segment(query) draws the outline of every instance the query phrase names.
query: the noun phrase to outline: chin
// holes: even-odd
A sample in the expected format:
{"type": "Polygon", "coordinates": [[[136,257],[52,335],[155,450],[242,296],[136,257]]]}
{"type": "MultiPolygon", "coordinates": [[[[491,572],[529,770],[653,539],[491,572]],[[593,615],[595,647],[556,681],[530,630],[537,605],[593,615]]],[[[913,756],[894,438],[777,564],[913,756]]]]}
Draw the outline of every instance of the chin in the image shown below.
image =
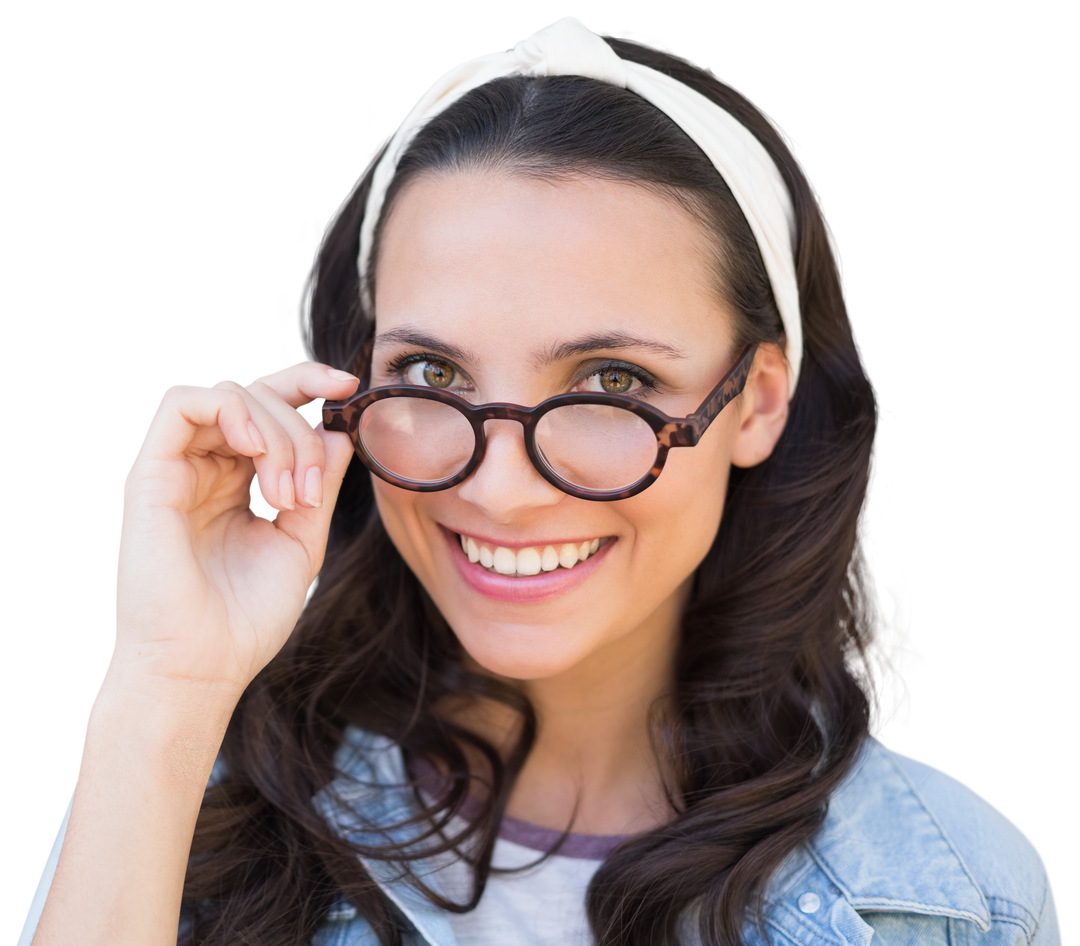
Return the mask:
{"type": "Polygon", "coordinates": [[[571,630],[549,625],[507,624],[480,626],[471,623],[467,633],[455,632],[466,653],[484,671],[497,676],[515,680],[537,680],[558,676],[580,663],[602,644],[591,647],[571,630]]]}

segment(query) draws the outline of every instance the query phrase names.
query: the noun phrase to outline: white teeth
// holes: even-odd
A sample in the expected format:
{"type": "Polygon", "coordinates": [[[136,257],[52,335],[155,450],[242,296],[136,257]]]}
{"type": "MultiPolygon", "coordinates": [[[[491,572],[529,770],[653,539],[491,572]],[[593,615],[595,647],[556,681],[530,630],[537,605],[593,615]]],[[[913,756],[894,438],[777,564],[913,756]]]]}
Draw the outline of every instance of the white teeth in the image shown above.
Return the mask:
{"type": "Polygon", "coordinates": [[[517,557],[513,551],[504,547],[497,547],[494,552],[493,559],[493,565],[496,572],[505,575],[513,575],[516,571],[516,561],[517,557]]]}
{"type": "Polygon", "coordinates": [[[571,568],[578,563],[578,551],[576,546],[569,544],[563,544],[559,550],[559,563],[565,568],[571,568]]]}
{"type": "Polygon", "coordinates": [[[555,545],[545,545],[543,552],[543,558],[540,559],[540,567],[545,571],[554,571],[558,566],[558,554],[555,550],[555,545]]]}
{"type": "Polygon", "coordinates": [[[493,549],[469,536],[459,535],[461,546],[470,563],[478,563],[483,567],[505,576],[527,577],[537,575],[542,571],[549,572],[561,567],[569,569],[586,560],[608,542],[607,537],[584,541],[579,544],[566,543],[560,546],[527,547],[516,550],[500,546],[493,549]]]}
{"type": "Polygon", "coordinates": [[[538,574],[541,570],[542,561],[540,553],[534,548],[523,548],[518,551],[516,557],[516,570],[519,575],[530,576],[538,574]]]}

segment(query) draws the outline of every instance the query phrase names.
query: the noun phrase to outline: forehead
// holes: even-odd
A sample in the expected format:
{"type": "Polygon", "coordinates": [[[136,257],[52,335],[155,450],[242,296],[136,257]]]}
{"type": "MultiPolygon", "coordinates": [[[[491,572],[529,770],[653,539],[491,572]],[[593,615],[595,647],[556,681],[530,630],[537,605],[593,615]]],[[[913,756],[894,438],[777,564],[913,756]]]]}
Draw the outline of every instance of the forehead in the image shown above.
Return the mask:
{"type": "Polygon", "coordinates": [[[730,315],[716,288],[715,251],[710,234],[678,201],[636,184],[587,178],[540,179],[497,172],[469,171],[422,176],[401,191],[384,226],[377,265],[375,305],[379,335],[407,326],[507,358],[556,344],[572,335],[629,333],[666,338],[676,348],[727,348],[731,338],[730,315]]]}

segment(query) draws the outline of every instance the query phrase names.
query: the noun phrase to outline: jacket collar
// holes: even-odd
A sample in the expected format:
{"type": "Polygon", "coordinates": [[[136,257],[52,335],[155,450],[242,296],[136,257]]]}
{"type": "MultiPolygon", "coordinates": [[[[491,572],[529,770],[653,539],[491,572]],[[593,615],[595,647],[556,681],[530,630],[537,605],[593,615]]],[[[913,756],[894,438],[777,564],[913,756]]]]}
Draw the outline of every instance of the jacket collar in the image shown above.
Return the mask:
{"type": "MultiPolygon", "coordinates": [[[[792,854],[773,878],[766,895],[766,925],[801,946],[869,946],[874,931],[856,911],[871,910],[940,916],[972,921],[984,932],[990,928],[990,908],[952,841],[891,753],[871,738],[847,779],[830,800],[827,817],[810,843],[792,854]]],[[[319,797],[318,804],[351,840],[362,843],[407,842],[416,835],[415,827],[376,832],[371,825],[399,823],[413,808],[400,748],[390,740],[350,729],[335,761],[342,775],[319,797]]],[[[400,869],[391,862],[365,860],[366,868],[430,946],[456,946],[446,915],[403,879],[400,869]]],[[[437,888],[437,866],[417,863],[413,867],[432,886],[437,888]]],[[[748,943],[761,942],[757,931],[748,929],[748,943]]]]}
{"type": "Polygon", "coordinates": [[[984,932],[990,929],[990,914],[987,902],[960,853],[893,754],[871,738],[847,780],[830,800],[827,818],[809,845],[810,855],[851,906],[863,910],[884,910],[950,917],[973,922],[984,932]]]}
{"type": "Polygon", "coordinates": [[[952,841],[893,755],[871,738],[847,779],[830,799],[827,816],[809,844],[794,853],[775,876],[767,893],[766,923],[802,946],[869,946],[874,931],[857,911],[877,911],[948,917],[974,922],[985,933],[990,927],[990,913],[985,898],[952,841]]]}
{"type": "MultiPolygon", "coordinates": [[[[419,831],[415,824],[379,830],[378,825],[399,825],[413,813],[415,805],[412,790],[408,785],[402,753],[399,746],[391,740],[350,727],[335,757],[335,766],[340,774],[316,799],[316,804],[331,824],[336,824],[343,835],[353,843],[374,846],[387,843],[424,845],[417,837],[419,831]]],[[[417,930],[425,946],[458,946],[447,916],[409,882],[400,866],[391,861],[360,858],[373,879],[417,930]]],[[[438,865],[432,862],[412,861],[411,870],[438,892],[438,865]]]]}

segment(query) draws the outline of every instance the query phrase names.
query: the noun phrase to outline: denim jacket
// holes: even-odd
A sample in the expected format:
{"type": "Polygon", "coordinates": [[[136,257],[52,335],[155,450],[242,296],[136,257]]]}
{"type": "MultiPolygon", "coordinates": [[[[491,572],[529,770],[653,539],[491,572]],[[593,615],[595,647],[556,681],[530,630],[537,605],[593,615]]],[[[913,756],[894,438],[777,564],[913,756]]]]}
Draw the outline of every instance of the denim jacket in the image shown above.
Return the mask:
{"type": "MultiPolygon", "coordinates": [[[[849,777],[831,798],[826,819],[811,841],[790,855],[767,888],[765,916],[766,940],[754,924],[746,924],[745,939],[750,946],[925,946],[1059,946],[1060,941],[1049,883],[1038,855],[1021,833],[977,795],[936,770],[898,755],[870,739],[849,777]]],[[[350,729],[336,759],[341,776],[315,802],[353,840],[375,842],[359,825],[355,813],[361,811],[365,824],[396,824],[412,809],[411,791],[405,787],[401,749],[387,740],[350,729]]],[[[409,946],[469,946],[457,943],[445,914],[402,880],[395,864],[368,860],[365,865],[413,929],[406,939],[409,946]]],[[[352,905],[343,901],[334,906],[311,946],[377,946],[378,939],[352,905]]],[[[18,946],[29,946],[50,883],[63,836],[62,827],[18,946]]],[[[379,836],[407,842],[407,833],[389,831],[379,836]]],[[[437,888],[439,878],[433,866],[424,881],[437,888]]],[[[422,863],[413,865],[417,873],[426,873],[422,863]]]]}

